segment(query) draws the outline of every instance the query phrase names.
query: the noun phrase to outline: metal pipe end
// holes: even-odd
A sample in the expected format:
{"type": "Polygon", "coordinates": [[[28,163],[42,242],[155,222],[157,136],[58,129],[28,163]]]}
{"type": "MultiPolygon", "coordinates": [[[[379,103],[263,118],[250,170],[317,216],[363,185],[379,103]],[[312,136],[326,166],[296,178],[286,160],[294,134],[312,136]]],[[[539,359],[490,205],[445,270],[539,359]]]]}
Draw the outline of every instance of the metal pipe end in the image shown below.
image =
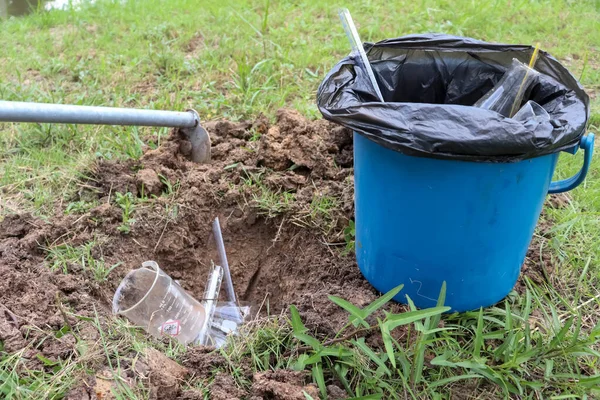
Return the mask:
{"type": "Polygon", "coordinates": [[[191,148],[188,157],[191,161],[198,163],[208,163],[211,159],[211,143],[209,133],[200,125],[200,118],[198,114],[195,110],[191,109],[187,112],[193,113],[196,121],[196,126],[189,128],[181,128],[180,130],[191,144],[191,148]]]}

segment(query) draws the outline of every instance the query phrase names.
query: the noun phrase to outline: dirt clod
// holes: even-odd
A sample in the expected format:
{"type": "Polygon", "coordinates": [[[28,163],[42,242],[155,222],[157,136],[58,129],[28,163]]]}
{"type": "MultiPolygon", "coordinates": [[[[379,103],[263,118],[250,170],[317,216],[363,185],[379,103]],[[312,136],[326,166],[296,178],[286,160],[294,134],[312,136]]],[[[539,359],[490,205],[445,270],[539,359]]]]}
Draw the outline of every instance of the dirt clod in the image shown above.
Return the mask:
{"type": "Polygon", "coordinates": [[[197,347],[192,347],[187,351],[183,360],[183,365],[188,368],[194,371],[197,376],[202,378],[207,377],[216,370],[220,368],[224,368],[226,364],[225,358],[217,352],[215,352],[213,348],[199,346],[197,347]]]}
{"type": "Polygon", "coordinates": [[[334,385],[329,385],[327,386],[328,398],[331,400],[343,400],[347,398],[348,396],[346,392],[338,386],[334,385]]]}
{"type": "Polygon", "coordinates": [[[269,371],[255,374],[251,392],[253,400],[263,399],[284,400],[306,400],[304,392],[314,398],[319,398],[319,392],[314,384],[307,384],[307,376],[306,372],[285,370],[279,370],[277,371],[269,371]]]}
{"type": "Polygon", "coordinates": [[[75,385],[66,395],[65,400],[110,400],[115,397],[110,392],[111,383],[107,382],[108,386],[103,387],[101,382],[99,387],[98,384],[94,376],[86,376],[79,380],[79,384],[75,385]]]}
{"type": "Polygon", "coordinates": [[[219,373],[215,376],[210,388],[210,400],[239,400],[245,397],[246,392],[237,386],[232,376],[225,373],[219,373]]]}
{"type": "Polygon", "coordinates": [[[136,175],[136,183],[138,192],[143,193],[147,196],[153,195],[158,196],[162,192],[163,184],[160,180],[159,176],[154,170],[150,169],[143,169],[138,171],[136,175]]]}
{"type": "Polygon", "coordinates": [[[151,390],[150,399],[171,399],[176,397],[180,390],[180,383],[185,379],[189,372],[188,369],[180,365],[176,362],[170,359],[158,350],[149,347],[146,351],[145,363],[148,367],[149,373],[149,381],[151,390]]]}

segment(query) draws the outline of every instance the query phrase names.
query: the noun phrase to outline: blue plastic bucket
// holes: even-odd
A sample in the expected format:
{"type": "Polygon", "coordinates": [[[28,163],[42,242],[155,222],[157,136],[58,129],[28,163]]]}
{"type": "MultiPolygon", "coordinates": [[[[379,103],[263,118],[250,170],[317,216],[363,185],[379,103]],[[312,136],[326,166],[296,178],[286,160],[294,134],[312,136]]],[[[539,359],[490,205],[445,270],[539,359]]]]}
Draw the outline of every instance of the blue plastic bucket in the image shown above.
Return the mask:
{"type": "MultiPolygon", "coordinates": [[[[585,151],[584,165],[578,175],[563,181],[551,182],[559,153],[551,154],[514,163],[484,163],[436,159],[408,156],[386,148],[356,133],[354,133],[356,254],[359,267],[366,279],[379,291],[386,292],[402,283],[405,287],[394,300],[405,302],[407,294],[420,308],[435,306],[443,281],[447,284],[446,305],[457,311],[464,311],[492,305],[505,297],[515,285],[543,205],[546,194],[563,192],[574,188],[585,178],[593,153],[594,135],[590,134],[582,138],[580,145],[585,151]]],[[[569,151],[575,154],[577,147],[569,151]]]]}

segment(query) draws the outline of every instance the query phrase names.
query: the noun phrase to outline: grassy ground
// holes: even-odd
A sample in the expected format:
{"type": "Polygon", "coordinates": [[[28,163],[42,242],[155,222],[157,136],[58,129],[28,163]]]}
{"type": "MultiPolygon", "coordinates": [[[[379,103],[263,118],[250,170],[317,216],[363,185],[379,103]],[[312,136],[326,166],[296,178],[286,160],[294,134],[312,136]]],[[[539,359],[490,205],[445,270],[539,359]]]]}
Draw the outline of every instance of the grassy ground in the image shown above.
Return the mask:
{"type": "MultiPolygon", "coordinates": [[[[146,0],[142,2],[99,1],[75,11],[53,11],[0,22],[3,47],[0,58],[0,99],[182,110],[193,106],[204,119],[223,117],[234,119],[265,113],[270,117],[277,108],[288,105],[316,118],[315,91],[326,71],[349,50],[335,11],[338,5],[349,7],[365,42],[406,34],[433,31],[470,36],[490,41],[531,44],[540,41],[541,47],[566,63],[592,95],[591,132],[600,128],[600,29],[600,4],[599,0],[573,1],[408,1],[392,5],[389,1],[365,1],[325,2],[314,0],[283,2],[239,1],[146,0]]],[[[500,307],[443,318],[443,329],[439,330],[437,315],[412,323],[412,338],[404,343],[387,342],[386,351],[379,352],[355,341],[319,344],[308,338],[298,320],[291,330],[267,323],[243,345],[228,352],[234,373],[236,358],[251,351],[257,369],[295,365],[312,371],[317,383],[322,375],[344,375],[349,390],[357,397],[382,391],[415,398],[447,397],[452,389],[498,397],[518,395],[529,398],[581,398],[599,396],[600,370],[598,363],[600,263],[600,162],[596,157],[586,183],[572,193],[572,199],[564,209],[548,209],[545,217],[554,221],[549,240],[540,242],[550,247],[556,269],[540,287],[531,282],[526,296],[513,296],[500,307]],[[311,347],[315,357],[272,358],[265,364],[274,348],[298,346],[299,341],[311,347]]],[[[155,147],[168,131],[164,129],[18,124],[1,124],[0,129],[0,214],[28,210],[47,218],[68,200],[84,170],[96,158],[140,157],[143,142],[155,147]]],[[[19,356],[5,356],[0,366],[0,393],[12,386],[33,388],[40,385],[58,397],[72,381],[77,364],[66,362],[61,379],[50,376],[16,377],[14,368],[19,356]]],[[[103,342],[100,351],[123,351],[126,346],[142,349],[146,342],[118,323],[109,329],[120,329],[128,334],[118,345],[103,342]]],[[[556,176],[566,177],[576,172],[582,158],[563,155],[556,176]]],[[[83,256],[69,248],[53,250],[52,264],[59,269],[63,258],[83,256]]],[[[126,388],[121,393],[122,398],[145,397],[145,388],[126,388]]],[[[372,329],[385,329],[385,324],[405,317],[393,316],[372,329]]],[[[109,273],[110,266],[100,266],[98,279],[109,273]]]]}

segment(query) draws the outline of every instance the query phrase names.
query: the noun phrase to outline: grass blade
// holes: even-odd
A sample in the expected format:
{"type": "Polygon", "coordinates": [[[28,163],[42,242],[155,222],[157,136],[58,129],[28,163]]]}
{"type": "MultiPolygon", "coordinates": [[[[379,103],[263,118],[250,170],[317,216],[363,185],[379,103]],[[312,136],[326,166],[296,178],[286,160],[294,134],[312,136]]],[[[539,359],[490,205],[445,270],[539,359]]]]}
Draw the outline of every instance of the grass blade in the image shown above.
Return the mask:
{"type": "Polygon", "coordinates": [[[309,335],[305,333],[296,333],[295,332],[294,337],[307,345],[311,347],[316,351],[322,350],[322,346],[320,342],[316,339],[309,335]]]}
{"type": "Polygon", "coordinates": [[[357,327],[357,320],[362,326],[369,327],[368,323],[364,320],[366,317],[366,313],[358,307],[343,299],[335,296],[327,296],[331,301],[345,310],[350,313],[351,317],[349,319],[352,324],[357,327]]]}
{"type": "Polygon", "coordinates": [[[352,341],[352,343],[366,354],[369,358],[371,360],[376,364],[389,376],[391,376],[391,372],[385,364],[374,351],[365,344],[364,338],[359,338],[361,339],[352,341]]]}
{"type": "Polygon", "coordinates": [[[579,384],[586,387],[593,387],[597,388],[600,387],[600,375],[596,375],[588,377],[584,378],[580,378],[578,381],[578,385],[579,384]]]}
{"type": "Polygon", "coordinates": [[[453,383],[461,380],[470,379],[481,379],[482,377],[481,375],[475,374],[466,374],[462,375],[458,375],[443,379],[433,382],[428,385],[429,388],[433,388],[446,385],[450,383],[453,383]]]}
{"type": "Polygon", "coordinates": [[[443,313],[450,310],[450,307],[434,307],[428,309],[412,311],[407,312],[399,314],[387,314],[386,323],[388,324],[388,328],[391,330],[399,326],[409,324],[416,321],[429,317],[442,314],[443,313]]]}
{"type": "MultiPolygon", "coordinates": [[[[440,307],[444,306],[446,295],[446,282],[444,281],[441,288],[438,298],[436,306],[440,307]]],[[[438,326],[441,319],[441,314],[432,317],[431,320],[430,329],[434,328],[438,326]]]]}
{"type": "Polygon", "coordinates": [[[299,313],[297,309],[294,305],[290,305],[291,320],[292,328],[294,333],[303,333],[307,331],[307,329],[304,325],[300,317],[299,313]]]}
{"type": "Polygon", "coordinates": [[[384,343],[384,347],[388,356],[388,358],[393,367],[396,368],[396,363],[393,344],[391,335],[388,327],[387,322],[383,322],[378,318],[378,322],[382,336],[382,339],[384,343]]]}
{"type": "Polygon", "coordinates": [[[412,368],[413,368],[412,380],[413,386],[421,382],[423,369],[424,365],[424,355],[426,348],[426,342],[427,336],[421,333],[416,347],[414,360],[412,368]]]}
{"type": "Polygon", "coordinates": [[[480,358],[481,354],[481,350],[483,343],[483,310],[484,309],[480,308],[479,313],[476,331],[474,341],[473,358],[480,358]]]}
{"type": "Polygon", "coordinates": [[[314,365],[312,369],[312,373],[313,377],[317,384],[323,397],[323,398],[327,398],[327,391],[321,362],[314,365]]]}
{"type": "Polygon", "coordinates": [[[401,291],[404,286],[405,285],[401,284],[380,297],[371,303],[362,310],[363,316],[364,319],[387,303],[393,298],[401,291]]]}

